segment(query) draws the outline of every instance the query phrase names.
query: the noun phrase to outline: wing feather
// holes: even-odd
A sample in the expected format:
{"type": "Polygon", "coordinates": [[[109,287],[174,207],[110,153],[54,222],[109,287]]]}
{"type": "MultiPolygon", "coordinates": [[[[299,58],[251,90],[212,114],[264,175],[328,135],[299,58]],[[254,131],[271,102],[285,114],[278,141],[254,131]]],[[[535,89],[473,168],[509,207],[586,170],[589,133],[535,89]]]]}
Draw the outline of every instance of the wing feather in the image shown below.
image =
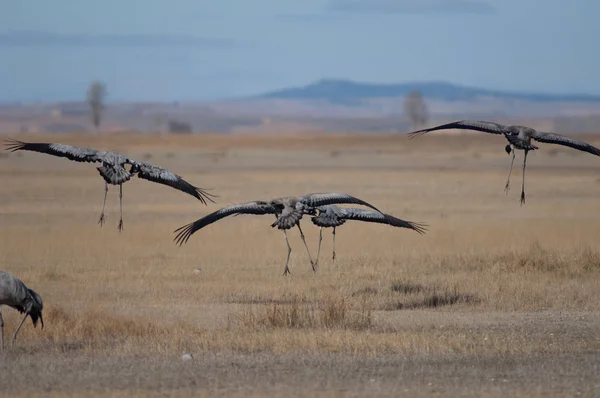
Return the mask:
{"type": "Polygon", "coordinates": [[[532,138],[537,141],[547,143],[557,144],[569,147],[590,153],[595,155],[600,156],[600,149],[597,148],[585,142],[561,135],[555,133],[551,133],[535,132],[532,138]]]}
{"type": "Polygon", "coordinates": [[[65,157],[71,160],[81,162],[97,162],[102,160],[100,155],[105,152],[103,152],[88,148],[73,146],[64,144],[50,143],[27,143],[16,140],[10,139],[5,141],[5,149],[12,152],[20,150],[25,150],[43,153],[61,157],[65,157]]]}
{"type": "Polygon", "coordinates": [[[441,125],[427,129],[424,129],[412,132],[408,134],[411,139],[431,131],[450,129],[458,129],[473,130],[496,134],[503,134],[510,133],[506,126],[497,123],[485,121],[462,120],[446,124],[441,125]]]}
{"type": "Polygon", "coordinates": [[[174,240],[180,246],[188,241],[192,234],[202,228],[230,215],[247,214],[253,214],[257,215],[272,214],[276,214],[276,209],[266,202],[258,201],[246,202],[248,203],[237,204],[223,208],[185,226],[181,227],[174,231],[177,234],[174,240]]]}
{"type": "Polygon", "coordinates": [[[133,162],[132,172],[137,172],[138,177],[147,180],[169,186],[191,195],[200,200],[203,204],[207,204],[207,200],[214,203],[213,197],[217,195],[210,194],[205,190],[194,186],[182,178],[178,175],[171,172],[158,166],[153,165],[141,162],[133,162]]]}
{"type": "Polygon", "coordinates": [[[285,206],[280,215],[277,217],[276,221],[271,224],[271,228],[277,226],[281,230],[286,230],[291,228],[298,224],[298,223],[302,218],[304,214],[305,214],[303,210],[292,208],[285,206]]]}
{"type": "Polygon", "coordinates": [[[99,173],[107,183],[114,185],[118,185],[126,182],[130,180],[131,176],[130,172],[128,172],[126,168],[120,165],[118,165],[103,163],[102,167],[96,167],[99,173]]]}
{"type": "Polygon", "coordinates": [[[379,211],[376,207],[362,200],[345,193],[313,193],[300,197],[300,201],[306,205],[310,207],[315,208],[321,206],[335,204],[357,204],[366,206],[371,208],[377,211],[379,211]]]}
{"type": "Polygon", "coordinates": [[[340,218],[351,220],[355,220],[385,224],[397,227],[411,229],[421,234],[425,233],[427,229],[427,224],[402,220],[390,215],[365,209],[349,208],[340,208],[340,218]]]}

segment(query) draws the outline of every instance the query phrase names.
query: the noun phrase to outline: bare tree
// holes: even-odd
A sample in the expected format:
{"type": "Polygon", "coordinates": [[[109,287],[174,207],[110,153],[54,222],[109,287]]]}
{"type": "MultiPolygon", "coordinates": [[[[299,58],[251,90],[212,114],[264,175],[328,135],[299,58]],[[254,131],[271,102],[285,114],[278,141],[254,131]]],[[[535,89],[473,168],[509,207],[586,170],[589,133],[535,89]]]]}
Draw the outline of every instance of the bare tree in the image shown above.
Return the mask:
{"type": "Polygon", "coordinates": [[[87,93],[87,101],[90,107],[92,119],[95,128],[98,129],[101,122],[102,115],[104,110],[104,98],[106,95],[106,88],[105,84],[99,81],[95,81],[90,84],[87,93]]]}
{"type": "Polygon", "coordinates": [[[419,91],[411,91],[406,97],[404,101],[404,111],[405,117],[409,119],[413,129],[420,127],[426,124],[428,119],[428,112],[426,104],[422,95],[419,91]]]}

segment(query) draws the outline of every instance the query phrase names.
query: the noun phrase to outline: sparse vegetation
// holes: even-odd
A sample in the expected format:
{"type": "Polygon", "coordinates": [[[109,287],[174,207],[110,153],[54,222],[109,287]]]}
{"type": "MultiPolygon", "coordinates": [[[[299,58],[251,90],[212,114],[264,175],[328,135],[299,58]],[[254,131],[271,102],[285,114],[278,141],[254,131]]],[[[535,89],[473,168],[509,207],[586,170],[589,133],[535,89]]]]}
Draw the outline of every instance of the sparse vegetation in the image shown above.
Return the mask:
{"type": "MultiPolygon", "coordinates": [[[[0,159],[0,259],[3,269],[19,277],[44,298],[45,330],[24,324],[16,346],[0,362],[0,386],[13,397],[25,381],[34,395],[52,395],[56,384],[73,395],[94,387],[113,393],[116,384],[124,396],[139,390],[173,393],[185,379],[190,391],[239,391],[250,382],[283,387],[294,380],[304,395],[338,380],[353,381],[369,395],[401,393],[397,377],[418,392],[440,377],[437,366],[446,366],[449,392],[464,380],[503,392],[512,383],[493,384],[494,364],[505,360],[507,377],[543,394],[555,383],[586,383],[560,374],[564,361],[589,382],[594,367],[588,356],[600,350],[596,332],[600,326],[600,252],[596,239],[600,235],[599,186],[593,165],[596,159],[564,158],[570,165],[559,173],[543,152],[536,154],[536,178],[525,206],[519,207],[517,191],[504,194],[506,156],[501,150],[473,160],[472,151],[487,151],[488,137],[455,137],[433,136],[416,144],[388,135],[324,135],[320,137],[175,135],[164,137],[121,134],[103,137],[65,134],[55,140],[82,146],[115,148],[135,157],[147,153],[191,182],[200,181],[219,195],[218,203],[205,208],[183,195],[148,184],[132,182],[123,204],[128,228],[119,235],[115,227],[97,227],[97,194],[101,188],[87,167],[28,154],[0,159]],[[242,216],[209,226],[181,248],[172,243],[173,230],[225,204],[266,197],[335,190],[358,195],[391,214],[431,225],[425,236],[377,225],[348,225],[343,231],[335,264],[330,260],[331,234],[324,234],[320,267],[314,275],[298,234],[290,232],[292,276],[282,277],[284,243],[280,233],[265,226],[266,219],[242,216]],[[373,145],[402,156],[375,155],[373,145]],[[556,363],[557,373],[547,374],[547,367],[537,364],[556,363]],[[193,353],[194,361],[180,362],[182,352],[193,353]],[[215,168],[212,154],[226,153],[215,168]],[[332,150],[340,150],[345,156],[329,157],[332,150]],[[481,379],[484,364],[491,370],[481,379]],[[413,367],[418,374],[404,377],[413,367]],[[452,161],[458,168],[443,168],[452,161]]],[[[106,211],[107,221],[118,219],[117,192],[110,190],[106,211]]],[[[319,231],[307,221],[302,228],[314,253],[319,231]]],[[[19,322],[19,313],[5,309],[2,314],[9,330],[19,322]]],[[[26,137],[34,143],[47,137],[26,137]]]]}
{"type": "Polygon", "coordinates": [[[303,297],[293,296],[288,304],[279,304],[275,303],[265,308],[254,309],[250,306],[242,317],[244,325],[248,327],[295,329],[343,329],[356,330],[367,329],[372,326],[372,311],[364,306],[357,309],[352,308],[352,304],[343,298],[330,296],[318,301],[312,301],[303,297]]]}

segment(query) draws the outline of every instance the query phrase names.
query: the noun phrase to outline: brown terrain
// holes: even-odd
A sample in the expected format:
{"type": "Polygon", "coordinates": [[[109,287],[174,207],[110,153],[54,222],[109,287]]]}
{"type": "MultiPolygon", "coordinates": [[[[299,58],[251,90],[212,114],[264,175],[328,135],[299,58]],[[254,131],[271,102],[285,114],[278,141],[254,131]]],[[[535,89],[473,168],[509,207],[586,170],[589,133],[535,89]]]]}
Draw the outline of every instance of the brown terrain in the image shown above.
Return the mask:
{"type": "MultiPolygon", "coordinates": [[[[118,233],[118,188],[110,186],[105,226],[97,225],[103,197],[103,181],[92,165],[32,152],[16,153],[0,152],[0,268],[20,278],[44,299],[45,329],[33,328],[28,319],[15,345],[0,356],[0,397],[106,396],[125,397],[210,395],[215,396],[599,396],[600,388],[600,158],[565,147],[543,144],[528,157],[525,205],[519,206],[522,153],[518,153],[509,194],[503,193],[510,160],[502,137],[484,135],[428,135],[412,140],[401,134],[332,134],[232,135],[77,134],[11,135],[25,141],[58,142],[120,151],[134,158],[161,165],[219,196],[216,204],[203,205],[190,196],[170,188],[135,178],[124,185],[124,232],[118,233]],[[394,216],[430,225],[425,236],[406,229],[350,221],[337,230],[335,263],[331,258],[331,229],[325,229],[319,269],[314,274],[296,228],[290,232],[292,276],[282,277],[286,251],[282,232],[269,227],[272,216],[232,216],[200,230],[182,248],[173,243],[174,230],[226,205],[252,200],[327,191],[344,192],[360,197],[394,216]],[[182,360],[183,353],[191,353],[194,359],[182,360]]],[[[302,224],[313,256],[316,250],[318,231],[307,217],[302,224]]],[[[2,308],[8,338],[21,319],[16,310],[2,308]]],[[[600,147],[600,134],[578,137],[600,147]]]]}

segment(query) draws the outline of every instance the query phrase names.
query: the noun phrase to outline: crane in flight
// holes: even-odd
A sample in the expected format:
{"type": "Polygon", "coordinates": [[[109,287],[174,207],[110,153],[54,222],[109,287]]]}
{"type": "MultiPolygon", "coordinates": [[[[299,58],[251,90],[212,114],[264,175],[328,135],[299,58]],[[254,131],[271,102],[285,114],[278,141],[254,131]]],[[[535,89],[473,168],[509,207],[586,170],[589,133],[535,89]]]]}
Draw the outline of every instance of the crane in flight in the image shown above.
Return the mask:
{"type": "Polygon", "coordinates": [[[524,187],[526,163],[528,152],[539,148],[531,143],[532,140],[544,143],[548,143],[561,145],[569,147],[595,155],[600,157],[600,149],[580,140],[554,133],[540,132],[530,127],[515,125],[507,126],[492,122],[486,121],[462,120],[408,133],[411,139],[432,131],[448,129],[457,129],[474,130],[494,134],[504,135],[508,142],[504,150],[510,155],[512,151],[512,158],[508,178],[505,187],[505,192],[508,193],[510,186],[510,178],[515,157],[515,150],[524,150],[524,159],[522,169],[522,180],[521,205],[525,204],[525,189],[524,187]]]}
{"type": "Polygon", "coordinates": [[[318,263],[322,239],[322,228],[333,227],[333,262],[336,258],[335,245],[336,228],[342,225],[348,220],[354,220],[384,224],[396,227],[411,229],[420,234],[426,233],[428,225],[422,223],[407,221],[400,219],[390,215],[368,209],[352,208],[345,208],[334,205],[317,206],[317,213],[311,219],[312,223],[320,228],[319,233],[319,240],[315,267],[318,263]]]}
{"type": "Polygon", "coordinates": [[[200,219],[175,230],[176,235],[175,242],[181,246],[197,231],[223,218],[231,215],[248,214],[261,215],[270,214],[275,215],[276,220],[270,225],[283,231],[288,250],[283,276],[291,272],[288,267],[291,250],[286,231],[297,225],[304,244],[307,250],[313,271],[316,271],[316,266],[312,259],[302,230],[300,226],[300,221],[305,214],[315,215],[317,207],[330,204],[357,204],[367,206],[377,211],[380,211],[372,205],[360,199],[344,193],[313,193],[299,197],[291,196],[272,199],[268,201],[254,201],[227,206],[200,219]]]}
{"type": "Polygon", "coordinates": [[[120,213],[120,220],[118,226],[120,232],[123,228],[123,217],[122,204],[123,190],[122,185],[136,175],[140,178],[150,181],[166,185],[191,195],[206,205],[208,200],[214,203],[212,198],[216,196],[192,185],[179,176],[161,167],[137,161],[114,151],[100,151],[88,148],[54,143],[30,143],[9,139],[6,143],[6,149],[12,152],[22,150],[38,152],[65,158],[79,162],[102,163],[97,169],[105,182],[104,200],[101,214],[98,223],[102,226],[104,222],[104,213],[108,189],[108,184],[119,186],[120,213]],[[129,171],[125,166],[130,165],[129,171]]]}

